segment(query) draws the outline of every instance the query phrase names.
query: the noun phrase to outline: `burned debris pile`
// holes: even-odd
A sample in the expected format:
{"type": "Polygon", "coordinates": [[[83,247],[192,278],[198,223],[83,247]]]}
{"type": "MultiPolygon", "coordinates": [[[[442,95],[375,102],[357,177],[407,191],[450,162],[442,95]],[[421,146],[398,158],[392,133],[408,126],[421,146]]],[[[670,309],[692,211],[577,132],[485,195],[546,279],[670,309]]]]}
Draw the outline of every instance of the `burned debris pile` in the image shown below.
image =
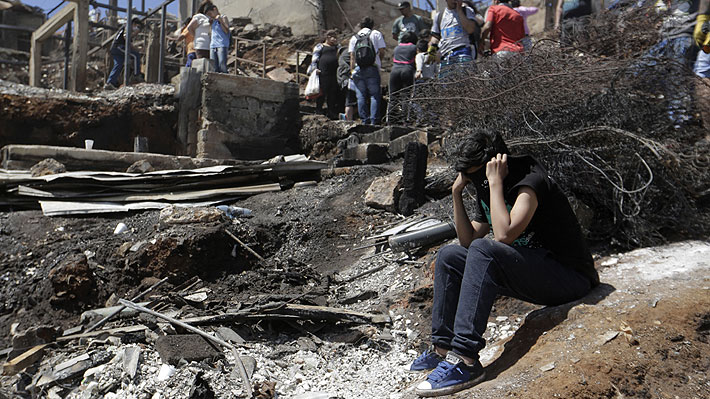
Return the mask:
{"type": "MultiPolygon", "coordinates": [[[[586,22],[584,29],[574,29],[570,39],[574,47],[567,47],[554,40],[540,39],[531,51],[520,56],[477,62],[477,68],[469,70],[451,70],[439,81],[417,85],[390,104],[391,122],[427,126],[447,126],[463,132],[480,128],[500,131],[514,154],[529,153],[542,160],[553,177],[575,198],[594,213],[594,223],[590,226],[589,237],[596,240],[608,240],[627,248],[656,244],[669,237],[703,234],[708,231],[710,216],[705,210],[710,193],[709,144],[703,124],[708,124],[702,92],[708,85],[693,74],[692,70],[663,53],[665,44],[659,37],[657,24],[665,15],[647,7],[628,11],[605,11],[586,22]]],[[[450,136],[447,148],[452,149],[458,140],[450,136]]]]}

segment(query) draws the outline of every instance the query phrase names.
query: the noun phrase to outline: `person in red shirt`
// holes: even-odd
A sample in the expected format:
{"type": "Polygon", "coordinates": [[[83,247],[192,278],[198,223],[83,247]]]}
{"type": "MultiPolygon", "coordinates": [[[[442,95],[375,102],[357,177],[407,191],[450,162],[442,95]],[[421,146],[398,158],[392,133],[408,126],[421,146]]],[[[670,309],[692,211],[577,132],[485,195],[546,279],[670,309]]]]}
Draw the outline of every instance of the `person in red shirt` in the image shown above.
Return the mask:
{"type": "Polygon", "coordinates": [[[486,21],[482,30],[482,37],[486,37],[490,33],[491,52],[499,56],[504,56],[514,52],[523,52],[522,40],[525,36],[524,23],[524,19],[521,14],[514,10],[507,0],[493,0],[494,4],[487,10],[486,21]]]}

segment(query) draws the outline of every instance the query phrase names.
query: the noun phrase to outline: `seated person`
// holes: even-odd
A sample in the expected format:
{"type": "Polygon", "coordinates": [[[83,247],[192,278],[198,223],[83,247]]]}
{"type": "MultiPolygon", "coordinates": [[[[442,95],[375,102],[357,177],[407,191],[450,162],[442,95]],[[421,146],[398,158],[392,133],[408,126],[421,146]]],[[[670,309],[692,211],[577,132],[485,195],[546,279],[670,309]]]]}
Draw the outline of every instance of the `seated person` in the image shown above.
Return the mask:
{"type": "Polygon", "coordinates": [[[485,346],[484,333],[495,298],[499,294],[542,305],[558,305],[583,298],[599,281],[592,258],[577,220],[564,194],[538,161],[529,156],[510,157],[506,146],[499,134],[486,131],[476,131],[465,137],[457,152],[454,167],[459,173],[452,187],[454,218],[459,244],[446,246],[439,251],[436,261],[432,315],[432,347],[417,358],[410,366],[409,371],[431,371],[427,380],[419,384],[415,392],[422,396],[438,396],[454,393],[480,383],[486,377],[478,354],[485,346]],[[472,220],[468,217],[461,192],[470,184],[475,188],[477,200],[472,220]],[[493,239],[485,238],[492,228],[493,239]]]}

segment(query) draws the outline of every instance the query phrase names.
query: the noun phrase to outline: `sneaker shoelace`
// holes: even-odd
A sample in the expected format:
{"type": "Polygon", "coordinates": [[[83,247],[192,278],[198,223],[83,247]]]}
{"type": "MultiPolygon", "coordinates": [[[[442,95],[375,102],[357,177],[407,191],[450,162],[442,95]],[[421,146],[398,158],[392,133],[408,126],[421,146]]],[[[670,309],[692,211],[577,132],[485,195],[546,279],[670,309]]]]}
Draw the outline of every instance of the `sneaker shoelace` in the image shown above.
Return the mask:
{"type": "Polygon", "coordinates": [[[441,361],[438,365],[436,369],[432,371],[428,378],[429,379],[435,382],[439,382],[445,379],[457,365],[450,363],[446,361],[441,361]]]}

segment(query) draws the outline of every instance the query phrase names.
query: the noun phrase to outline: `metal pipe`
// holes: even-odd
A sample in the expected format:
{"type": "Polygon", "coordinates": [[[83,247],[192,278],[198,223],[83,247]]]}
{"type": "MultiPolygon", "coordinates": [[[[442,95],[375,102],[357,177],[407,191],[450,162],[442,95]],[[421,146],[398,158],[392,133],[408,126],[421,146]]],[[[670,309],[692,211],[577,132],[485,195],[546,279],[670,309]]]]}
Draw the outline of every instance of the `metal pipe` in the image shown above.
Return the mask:
{"type": "Polygon", "coordinates": [[[128,0],[128,4],[126,26],[124,32],[125,45],[124,48],[124,86],[128,86],[129,82],[130,74],[130,53],[132,26],[132,0],[128,0]]]}
{"type": "Polygon", "coordinates": [[[64,60],[63,83],[63,89],[66,90],[69,88],[69,74],[70,54],[70,45],[72,25],[72,21],[68,21],[65,29],[64,38],[64,60]]]}
{"type": "MultiPolygon", "coordinates": [[[[125,8],[120,7],[102,3],[94,2],[93,1],[89,4],[96,6],[100,8],[104,8],[109,10],[121,12],[127,12],[127,9],[125,8]]],[[[132,13],[137,15],[146,16],[148,15],[144,12],[142,12],[134,10],[132,13]]]]}
{"type": "Polygon", "coordinates": [[[145,0],[141,0],[141,11],[144,12],[145,12],[145,0]]]}
{"type": "Polygon", "coordinates": [[[393,252],[402,252],[456,237],[455,225],[451,222],[443,222],[433,226],[416,231],[393,236],[388,239],[389,245],[393,252]]]}
{"type": "Polygon", "coordinates": [[[159,65],[158,68],[158,83],[161,84],[163,83],[164,68],[165,46],[165,41],[166,19],[166,5],[163,5],[161,11],[160,39],[159,65]]]}
{"type": "Polygon", "coordinates": [[[186,323],[136,304],[119,298],[119,303],[126,306],[141,312],[143,312],[168,321],[173,324],[199,335],[211,341],[221,345],[231,350],[235,358],[237,369],[241,377],[247,397],[252,397],[253,391],[243,363],[235,347],[227,342],[220,339],[186,323]]]}

